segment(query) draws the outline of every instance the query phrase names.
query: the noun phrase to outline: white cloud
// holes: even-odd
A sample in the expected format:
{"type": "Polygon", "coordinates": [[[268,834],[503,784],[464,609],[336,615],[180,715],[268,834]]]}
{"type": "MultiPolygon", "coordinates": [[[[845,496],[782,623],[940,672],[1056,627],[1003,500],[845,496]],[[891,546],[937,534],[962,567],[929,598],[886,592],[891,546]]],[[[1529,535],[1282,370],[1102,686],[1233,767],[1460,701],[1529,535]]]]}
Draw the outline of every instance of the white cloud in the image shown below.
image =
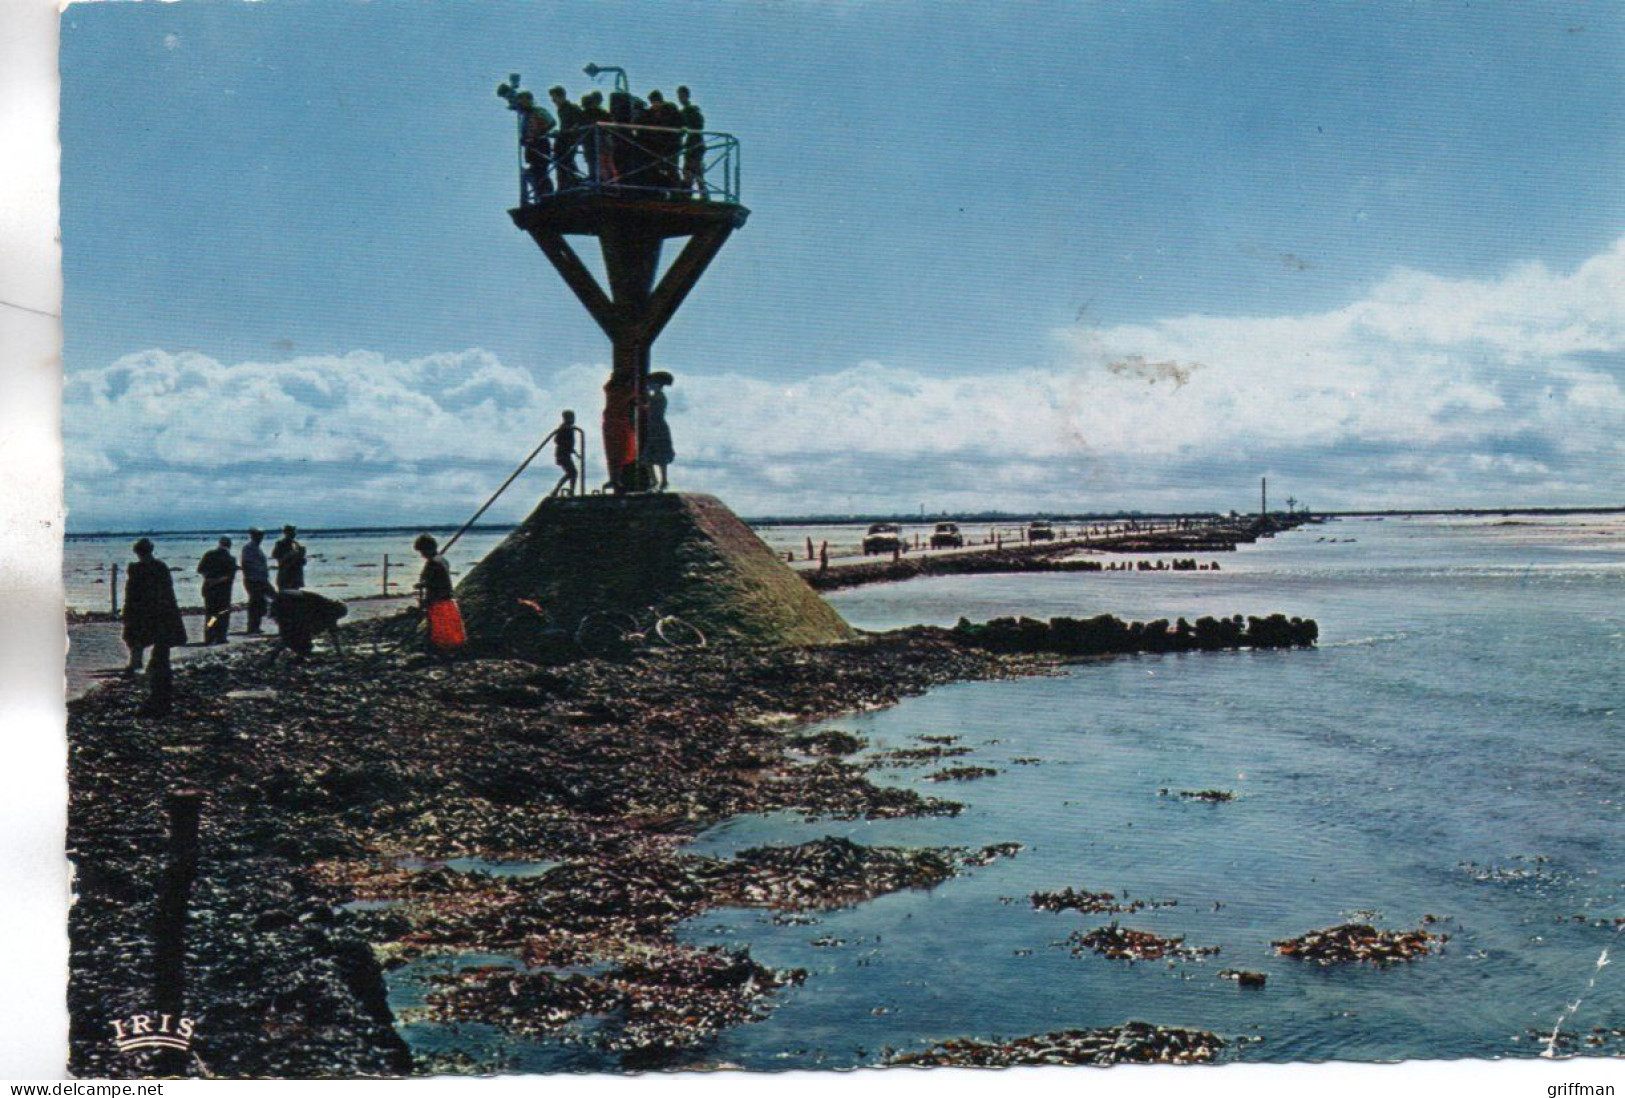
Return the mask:
{"type": "MultiPolygon", "coordinates": [[[[1228,506],[1242,502],[1259,472],[1323,507],[1487,503],[1616,503],[1625,474],[1625,240],[1566,275],[1532,263],[1492,280],[1453,280],[1402,269],[1346,308],[1298,317],[1176,317],[1149,324],[1059,330],[1062,364],[949,377],[872,362],[792,382],[681,369],[671,395],[680,485],[718,491],[744,512],[936,507],[1228,506]]],[[[450,520],[474,505],[570,404],[594,436],[604,366],[574,365],[541,381],[477,349],[399,362],[368,353],[225,365],[201,355],[148,350],[69,377],[64,396],[71,501],[81,526],[192,513],[226,519],[242,515],[244,496],[261,506],[303,508],[304,522],[450,520]]],[[[506,513],[536,497],[535,483],[506,513]]]]}

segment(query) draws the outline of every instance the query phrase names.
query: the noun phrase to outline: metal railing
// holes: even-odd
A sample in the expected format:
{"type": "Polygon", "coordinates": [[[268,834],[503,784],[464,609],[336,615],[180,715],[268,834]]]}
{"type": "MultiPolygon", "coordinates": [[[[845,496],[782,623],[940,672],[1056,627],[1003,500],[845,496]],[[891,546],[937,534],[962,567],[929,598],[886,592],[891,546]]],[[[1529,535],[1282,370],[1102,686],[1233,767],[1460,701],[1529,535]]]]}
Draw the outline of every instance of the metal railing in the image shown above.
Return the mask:
{"type": "Polygon", "coordinates": [[[518,153],[521,207],[539,204],[558,196],[600,193],[732,203],[740,202],[740,155],[738,139],[727,133],[616,123],[599,123],[547,134],[545,151],[527,148],[521,138],[518,153]]]}

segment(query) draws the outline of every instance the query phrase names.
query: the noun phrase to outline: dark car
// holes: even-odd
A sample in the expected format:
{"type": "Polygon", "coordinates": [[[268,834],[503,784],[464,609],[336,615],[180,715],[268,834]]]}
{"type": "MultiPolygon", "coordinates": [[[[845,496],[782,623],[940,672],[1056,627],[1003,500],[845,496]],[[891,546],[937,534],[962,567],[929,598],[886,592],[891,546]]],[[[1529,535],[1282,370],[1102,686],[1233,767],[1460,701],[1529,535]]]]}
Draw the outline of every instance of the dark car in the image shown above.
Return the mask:
{"type": "Polygon", "coordinates": [[[887,523],[877,523],[870,526],[862,542],[862,550],[865,555],[891,553],[904,547],[901,529],[897,524],[887,523]]]}
{"type": "Polygon", "coordinates": [[[962,548],[964,544],[964,538],[956,524],[945,522],[936,525],[930,540],[930,544],[932,549],[949,548],[962,548]]]}
{"type": "Polygon", "coordinates": [[[1039,520],[1029,524],[1027,531],[1028,541],[1045,541],[1054,540],[1056,536],[1052,524],[1047,521],[1039,520]]]}

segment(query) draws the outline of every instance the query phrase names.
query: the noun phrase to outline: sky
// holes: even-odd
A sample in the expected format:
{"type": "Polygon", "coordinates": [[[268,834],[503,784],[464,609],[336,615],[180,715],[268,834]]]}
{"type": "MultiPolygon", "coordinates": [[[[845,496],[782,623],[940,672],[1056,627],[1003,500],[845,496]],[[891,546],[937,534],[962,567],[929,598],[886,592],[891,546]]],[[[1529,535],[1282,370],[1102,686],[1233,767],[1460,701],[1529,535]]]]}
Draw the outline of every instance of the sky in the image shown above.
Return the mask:
{"type": "MultiPolygon", "coordinates": [[[[655,366],[673,372],[674,487],[715,492],[744,515],[936,510],[1247,509],[1259,479],[1318,508],[1625,505],[1625,10],[1612,5],[1091,3],[430,3],[178,2],[73,4],[61,16],[65,431],[69,530],[458,522],[571,407],[594,429],[609,346],[507,211],[517,196],[513,120],[493,90],[506,75],[587,91],[586,62],[627,67],[636,91],[690,84],[712,127],[740,137],[744,201],[752,210],[654,348],[655,366]]],[[[545,469],[521,483],[489,517],[519,519],[552,479],[545,469]]]]}

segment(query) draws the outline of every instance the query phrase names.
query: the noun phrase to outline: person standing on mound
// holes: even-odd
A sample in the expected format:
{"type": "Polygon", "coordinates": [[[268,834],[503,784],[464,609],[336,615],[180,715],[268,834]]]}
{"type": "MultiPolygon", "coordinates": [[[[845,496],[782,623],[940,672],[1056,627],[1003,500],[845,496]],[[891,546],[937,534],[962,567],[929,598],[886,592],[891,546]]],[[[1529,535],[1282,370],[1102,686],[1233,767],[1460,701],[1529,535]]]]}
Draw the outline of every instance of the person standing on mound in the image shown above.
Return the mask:
{"type": "Polygon", "coordinates": [[[666,420],[668,400],[664,390],[674,383],[673,375],[665,371],[657,371],[649,374],[646,398],[646,417],[641,458],[646,465],[654,467],[658,472],[657,490],[665,490],[668,485],[667,466],[675,460],[675,455],[671,432],[666,420]]]}

